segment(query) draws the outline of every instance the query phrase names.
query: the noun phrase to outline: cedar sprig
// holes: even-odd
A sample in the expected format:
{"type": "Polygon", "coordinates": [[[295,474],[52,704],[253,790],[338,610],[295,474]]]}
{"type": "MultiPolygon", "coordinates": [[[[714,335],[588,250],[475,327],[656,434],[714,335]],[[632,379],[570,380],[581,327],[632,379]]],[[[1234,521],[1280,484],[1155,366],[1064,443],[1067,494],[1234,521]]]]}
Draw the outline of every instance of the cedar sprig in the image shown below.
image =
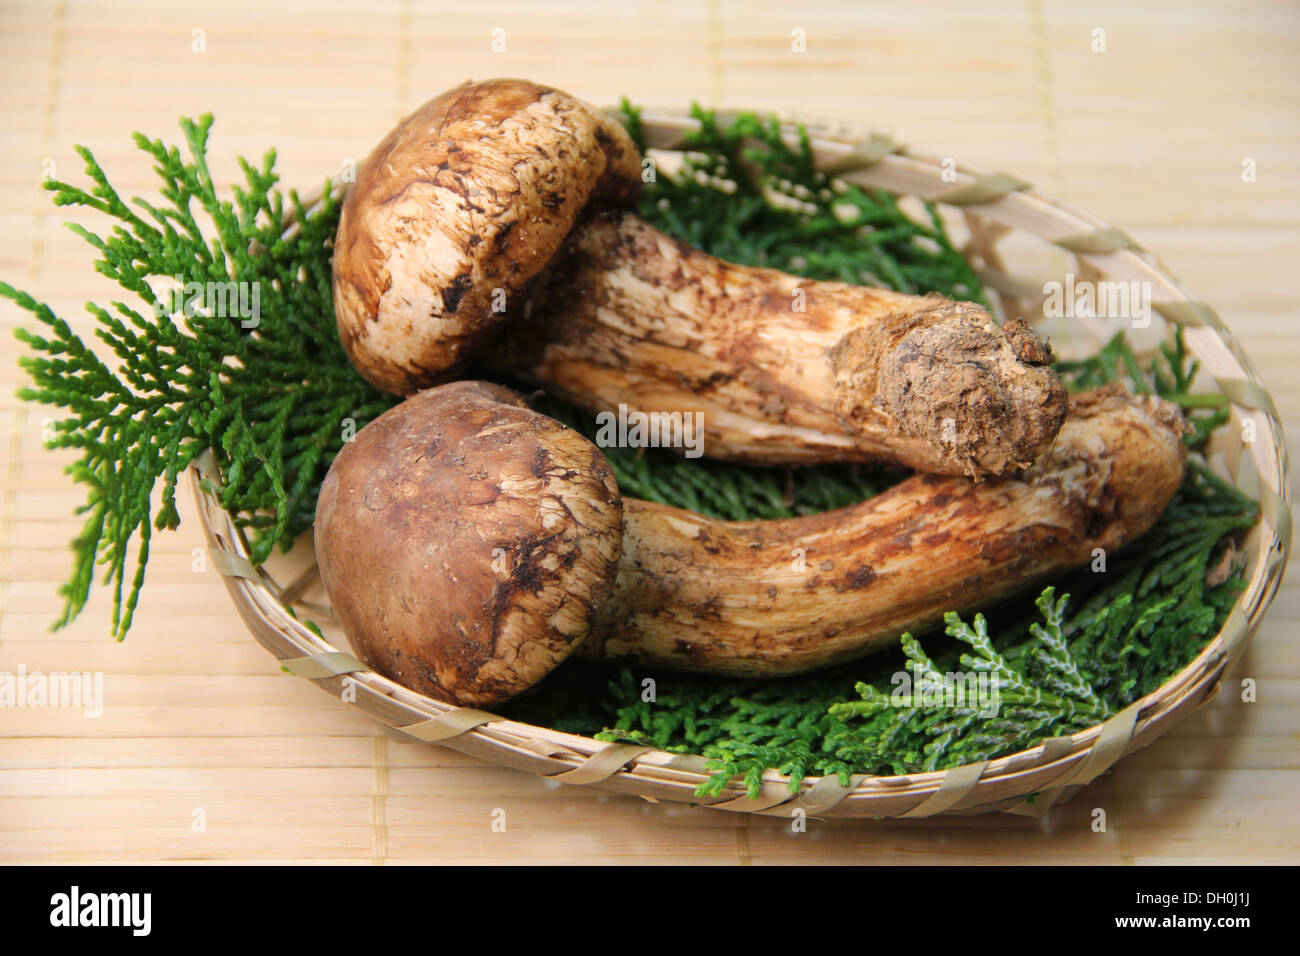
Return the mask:
{"type": "Polygon", "coordinates": [[[68,624],[86,604],[98,564],[114,596],[110,630],[119,640],[129,631],[147,565],[152,529],[173,529],[180,523],[175,498],[178,478],[205,448],[215,449],[223,475],[220,502],[249,533],[253,559],[263,561],[277,544],[285,548],[310,524],[323,470],[340,447],[350,418],[358,428],[393,402],[352,372],[333,329],[329,251],[339,211],[326,182],[324,201],[308,210],[292,191],[287,200],[277,189],[273,150],[258,167],[239,160],[245,183],[221,199],[206,160],[211,117],[181,121],[187,152],[136,133],[135,144],[153,159],[163,201],[123,200],[89,150],[78,146],[91,187],[47,180],[56,205],[86,207],[114,221],[107,234],[69,225],[97,251],[96,270],[116,282],[130,300],[85,306],[94,320],[94,336],[112,355],[104,359],[45,304],[1,281],[0,293],[31,313],[45,331],[15,330],[33,354],[19,359],[31,380],[19,397],[65,410],[65,417],[52,423],[50,447],[76,449],[80,456],[67,470],[88,489],[82,531],[73,543],[73,572],[61,589],[65,605],[55,627],[68,624]],[[224,298],[167,294],[176,280],[218,290],[224,298]],[[245,309],[231,308],[242,283],[245,309]],[[160,486],[161,506],[153,515],[151,497],[160,486]]]}
{"type": "MultiPolygon", "coordinates": [[[[659,175],[645,190],[641,212],[654,225],[727,261],[779,269],[808,278],[881,286],[913,294],[936,293],[986,304],[978,275],[952,243],[934,204],[924,204],[925,218],[913,218],[888,191],[864,189],[816,170],[806,128],[797,127],[798,146],[787,144],[779,120],[741,111],[722,125],[716,113],[694,105],[690,113],[700,126],[685,136],[685,170],[678,176],[659,175]]],[[[645,151],[639,111],[624,100],[622,111],[632,136],[645,151]]]]}
{"type": "Polygon", "coordinates": [[[926,654],[920,642],[909,633],[900,638],[905,656],[921,673],[911,692],[886,694],[874,686],[859,682],[856,689],[862,700],[831,705],[830,715],[841,723],[828,736],[828,744],[841,759],[851,763],[889,762],[898,773],[934,769],[980,760],[1026,747],[1043,737],[1090,727],[1114,715],[1114,710],[1095,693],[1082,674],[1064,636],[1068,595],[1056,599],[1054,587],[1047,587],[1035,602],[1043,619],[1030,625],[1031,646],[1025,651],[1041,671],[1035,680],[994,647],[984,615],[976,614],[970,624],[951,611],[945,616],[946,634],[969,648],[957,657],[957,670],[944,670],[926,654]],[[985,678],[985,684],[975,686],[965,675],[985,678]]]}
{"type": "Polygon", "coordinates": [[[1136,394],[1156,394],[1181,405],[1192,430],[1183,438],[1190,448],[1200,448],[1213,431],[1229,420],[1228,398],[1220,393],[1192,393],[1191,386],[1201,366],[1187,348],[1182,327],[1176,326],[1172,338],[1161,343],[1156,353],[1145,363],[1139,359],[1123,332],[1117,332],[1096,354],[1080,360],[1058,361],[1054,367],[1071,390],[1077,392],[1119,380],[1136,394]]]}

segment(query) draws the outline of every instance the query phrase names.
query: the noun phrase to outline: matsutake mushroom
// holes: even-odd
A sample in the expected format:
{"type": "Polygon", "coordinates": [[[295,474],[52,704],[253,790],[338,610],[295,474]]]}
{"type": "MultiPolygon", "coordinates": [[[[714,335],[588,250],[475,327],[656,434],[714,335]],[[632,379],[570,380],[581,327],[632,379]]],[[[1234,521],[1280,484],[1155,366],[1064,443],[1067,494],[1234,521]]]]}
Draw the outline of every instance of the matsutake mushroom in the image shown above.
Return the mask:
{"type": "Polygon", "coordinates": [[[935,627],[947,611],[968,612],[1093,560],[1095,549],[1117,550],[1150,529],[1182,481],[1185,458],[1182,413],[1171,403],[1110,388],[1077,397],[1052,449],[1022,475],[978,482],[965,477],[919,475],[857,505],[810,517],[728,523],[669,506],[619,497],[606,460],[577,433],[527,408],[508,390],[478,382],[457,382],[418,393],[366,426],[335,460],[320,493],[315,543],[322,578],[343,628],[362,659],[394,680],[443,700],[485,705],[521,693],[572,652],[589,657],[634,659],[648,666],[743,676],[785,676],[860,656],[894,643],[902,631],[935,627]]]}
{"type": "Polygon", "coordinates": [[[704,448],[711,457],[763,464],[880,460],[941,474],[998,475],[1026,466],[1053,441],[1067,409],[1066,391],[1050,367],[1051,352],[1030,327],[1017,319],[999,327],[987,310],[973,303],[824,281],[726,263],[662,234],[632,210],[641,184],[641,156],[624,128],[604,113],[564,92],[521,80],[493,80],[450,89],[410,115],[372,152],[345,200],[335,245],[332,286],[340,338],[358,371],[376,386],[400,395],[455,378],[475,360],[546,388],[592,411],[615,411],[621,403],[645,411],[704,414],[704,448]]]}
{"type": "Polygon", "coordinates": [[[356,652],[370,667],[406,686],[443,701],[482,705],[509,698],[539,680],[586,638],[593,612],[608,598],[617,567],[622,537],[622,510],[614,477],[601,451],[576,432],[526,408],[516,394],[484,382],[459,382],[410,397],[363,428],[335,457],[319,493],[315,523],[315,548],[320,574],[336,615],[356,652]]]}

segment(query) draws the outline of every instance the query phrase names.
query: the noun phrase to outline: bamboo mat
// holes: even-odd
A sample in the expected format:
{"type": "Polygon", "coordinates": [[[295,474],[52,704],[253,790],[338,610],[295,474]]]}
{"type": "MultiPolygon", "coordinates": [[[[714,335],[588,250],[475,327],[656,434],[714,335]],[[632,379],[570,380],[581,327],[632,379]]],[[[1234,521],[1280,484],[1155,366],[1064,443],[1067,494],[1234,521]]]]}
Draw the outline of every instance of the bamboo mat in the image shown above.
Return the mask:
{"type": "MultiPolygon", "coordinates": [[[[1291,434],[1300,434],[1300,269],[1300,9],[1292,3],[1104,0],[1081,9],[1069,2],[830,3],[826,2],[446,3],[60,2],[52,5],[6,1],[0,13],[0,276],[36,294],[81,330],[91,328],[81,303],[115,296],[38,184],[46,172],[80,182],[74,143],[90,145],[124,194],[152,194],[152,175],[127,136],[132,129],[175,139],[177,116],[214,112],[213,170],[230,183],[235,157],[277,146],[284,182],[309,188],[367,150],[398,118],[430,95],[471,76],[526,75],[605,104],[625,94],[648,106],[760,107],[884,126],[905,143],[1026,178],[1127,229],[1220,311],[1256,362],[1291,434]],[[1256,160],[1257,182],[1241,182],[1243,159],[1256,160]]],[[[41,449],[44,409],[19,404],[14,327],[27,316],[4,301],[0,322],[0,671],[102,671],[105,707],[97,720],[72,710],[0,709],[0,861],[509,862],[788,863],[793,862],[1295,862],[1300,856],[1298,728],[1300,724],[1300,584],[1288,580],[1225,691],[1172,732],[1042,819],[996,816],[855,824],[811,821],[805,834],[778,820],[646,803],[487,766],[448,750],[397,742],[306,683],[282,674],[245,631],[214,572],[192,571],[192,550],[203,545],[191,503],[182,495],[182,530],[157,538],[135,630],[120,646],[105,637],[108,608],[102,593],[70,628],[50,634],[82,494],[60,472],[68,457],[41,449]],[[1258,680],[1258,703],[1242,704],[1235,689],[1244,676],[1258,680]],[[1095,807],[1107,810],[1106,832],[1092,830],[1095,807]]]]}

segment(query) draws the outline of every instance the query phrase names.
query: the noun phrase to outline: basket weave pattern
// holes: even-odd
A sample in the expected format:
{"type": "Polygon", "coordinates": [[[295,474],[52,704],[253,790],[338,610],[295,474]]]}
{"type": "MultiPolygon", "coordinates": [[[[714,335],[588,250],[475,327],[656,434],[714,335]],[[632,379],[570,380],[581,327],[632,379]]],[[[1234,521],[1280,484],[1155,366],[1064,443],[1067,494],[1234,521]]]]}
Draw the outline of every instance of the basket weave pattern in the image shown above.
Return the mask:
{"type": "MultiPolygon", "coordinates": [[[[769,770],[757,800],[749,798],[734,782],[722,796],[703,801],[694,789],[711,775],[702,757],[673,754],[643,746],[606,743],[505,719],[483,711],[444,704],[403,688],[317,636],[293,614],[310,576],[281,586],[265,568],[252,565],[244,538],[212,491],[220,479],[210,454],[200,459],[190,473],[211,558],[249,630],[289,673],[308,680],[372,717],[400,738],[440,743],[482,759],[568,783],[593,785],[650,799],[697,803],[724,810],[787,816],[797,809],[823,817],[924,817],[942,813],[1010,812],[1037,815],[1109,769],[1119,758],[1147,744],[1213,696],[1276,592],[1290,549],[1292,535],[1287,458],[1278,411],[1245,354],[1217,314],[1124,233],[1008,175],[964,167],[953,170],[939,158],[920,154],[886,138],[822,124],[806,125],[817,168],[862,187],[935,202],[962,213],[971,237],[963,251],[976,267],[1001,313],[1034,320],[1042,316],[1042,284],[1014,274],[1003,262],[998,243],[1017,232],[1036,236],[1072,258],[1079,279],[1150,283],[1155,320],[1184,326],[1186,344],[1231,404],[1232,417],[1219,436],[1215,461],[1237,486],[1261,503],[1261,521],[1245,541],[1247,583],[1220,632],[1194,661],[1157,690],[1099,726],[1001,758],[941,771],[898,776],[854,776],[847,788],[835,777],[810,778],[792,795],[786,778],[769,770]],[[1255,419],[1255,440],[1247,445],[1237,440],[1246,417],[1255,419]]],[[[684,116],[648,114],[642,116],[648,148],[677,151],[696,122],[684,116]]],[[[310,605],[308,613],[329,615],[328,608],[310,605]]],[[[798,132],[792,123],[785,130],[793,143],[798,132]]]]}

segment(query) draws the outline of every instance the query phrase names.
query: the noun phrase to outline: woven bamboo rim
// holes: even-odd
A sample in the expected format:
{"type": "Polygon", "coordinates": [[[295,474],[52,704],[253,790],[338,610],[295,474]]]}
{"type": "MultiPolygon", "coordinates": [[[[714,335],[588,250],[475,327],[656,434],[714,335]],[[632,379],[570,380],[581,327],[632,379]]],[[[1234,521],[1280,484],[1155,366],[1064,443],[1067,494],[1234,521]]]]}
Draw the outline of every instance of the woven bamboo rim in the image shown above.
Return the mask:
{"type": "MultiPolygon", "coordinates": [[[[329,614],[329,608],[300,601],[312,570],[284,586],[251,562],[243,535],[209,488],[220,480],[211,454],[198,459],[190,473],[211,557],[248,629],[288,672],[311,682],[372,717],[400,739],[439,743],[485,760],[560,781],[638,795],[647,800],[698,803],[715,809],[789,817],[798,810],[820,817],[920,818],[942,813],[1010,812],[1037,816],[1110,768],[1120,757],[1148,744],[1214,695],[1274,596],[1289,555],[1292,535],[1287,458],[1278,410],[1242,349],[1217,314],[1125,233],[1009,175],[963,166],[912,150],[879,133],[866,136],[847,127],[805,123],[817,168],[857,185],[940,203],[963,214],[971,236],[963,251],[975,265],[1002,314],[1041,318],[1042,286],[1005,268],[997,244],[1017,231],[1039,237],[1072,258],[1079,279],[1149,282],[1155,321],[1184,326],[1187,346],[1231,405],[1232,420],[1219,432],[1213,463],[1261,505],[1261,519],[1244,543],[1247,584],[1219,633],[1195,660],[1161,687],[1103,724],[1005,757],[946,770],[898,776],[856,775],[845,788],[836,777],[810,778],[792,795],[786,777],[768,770],[757,800],[749,798],[734,780],[720,797],[703,800],[693,790],[711,775],[702,757],[677,755],[643,746],[606,743],[435,701],[381,676],[309,630],[291,610],[298,605],[309,615],[329,614]],[[1248,416],[1255,421],[1255,442],[1236,441],[1248,416]]],[[[678,152],[698,122],[682,114],[642,114],[648,148],[678,152]]],[[[797,125],[786,123],[783,134],[797,143],[797,125]]]]}

